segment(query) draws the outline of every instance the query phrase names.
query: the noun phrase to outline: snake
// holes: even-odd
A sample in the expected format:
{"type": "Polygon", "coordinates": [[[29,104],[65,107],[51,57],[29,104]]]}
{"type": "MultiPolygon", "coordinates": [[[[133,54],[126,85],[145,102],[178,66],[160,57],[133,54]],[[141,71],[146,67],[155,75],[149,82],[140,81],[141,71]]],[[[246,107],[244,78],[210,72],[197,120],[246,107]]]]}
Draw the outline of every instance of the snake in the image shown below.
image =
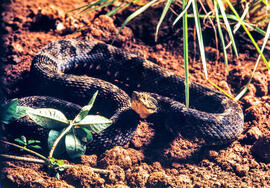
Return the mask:
{"type": "Polygon", "coordinates": [[[185,79],[177,74],[146,59],[137,54],[131,53],[126,50],[107,44],[100,42],[75,39],[63,39],[48,44],[44,47],[34,56],[30,71],[32,87],[34,91],[32,96],[23,97],[19,99],[19,105],[31,106],[36,108],[45,107],[50,107],[59,109],[73,115],[79,112],[81,106],[86,105],[93,94],[98,90],[98,94],[92,111],[112,119],[112,126],[99,133],[93,134],[93,141],[88,145],[91,150],[104,148],[107,149],[117,145],[124,145],[133,137],[140,121],[144,119],[162,124],[171,132],[177,132],[183,137],[189,139],[199,139],[210,145],[222,145],[233,142],[242,132],[243,128],[244,116],[240,105],[235,101],[223,94],[197,83],[193,82],[189,83],[189,90],[190,106],[186,108],[185,101],[185,79]]]}

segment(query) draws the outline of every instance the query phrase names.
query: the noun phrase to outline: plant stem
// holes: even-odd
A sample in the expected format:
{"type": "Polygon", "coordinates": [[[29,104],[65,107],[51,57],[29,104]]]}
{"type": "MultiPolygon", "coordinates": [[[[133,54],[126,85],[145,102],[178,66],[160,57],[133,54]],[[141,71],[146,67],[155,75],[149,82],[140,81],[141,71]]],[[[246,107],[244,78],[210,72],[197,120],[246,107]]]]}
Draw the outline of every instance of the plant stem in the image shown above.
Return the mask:
{"type": "Polygon", "coordinates": [[[72,129],[74,125],[73,121],[70,121],[70,125],[62,132],[61,133],[54,142],[50,151],[49,154],[48,159],[49,157],[49,159],[53,157],[53,154],[57,145],[62,138],[64,136],[72,129]]]}
{"type": "Polygon", "coordinates": [[[33,162],[43,164],[47,163],[46,162],[46,161],[39,159],[29,158],[25,157],[21,157],[12,155],[0,154],[1,157],[11,159],[25,161],[29,162],[33,162]]]}
{"type": "Polygon", "coordinates": [[[0,141],[6,144],[11,145],[13,146],[21,149],[35,155],[40,158],[48,162],[49,160],[44,156],[34,151],[29,149],[16,144],[1,140],[3,141],[0,141]]]}
{"type": "MultiPolygon", "coordinates": [[[[94,173],[105,174],[106,175],[110,173],[111,172],[113,171],[109,170],[106,170],[97,168],[89,167],[91,166],[87,167],[92,170],[94,173]]],[[[61,166],[54,168],[58,170],[59,169],[67,169],[75,166],[73,165],[68,165],[64,164],[66,165],[61,165],[61,166]]]]}

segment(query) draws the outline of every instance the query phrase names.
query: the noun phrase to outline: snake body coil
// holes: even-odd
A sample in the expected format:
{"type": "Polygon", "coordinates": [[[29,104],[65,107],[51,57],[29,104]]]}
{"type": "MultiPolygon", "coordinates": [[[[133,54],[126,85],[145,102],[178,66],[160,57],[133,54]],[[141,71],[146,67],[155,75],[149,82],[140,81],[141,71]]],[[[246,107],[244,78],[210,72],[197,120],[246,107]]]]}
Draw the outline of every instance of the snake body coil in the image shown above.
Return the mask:
{"type": "MultiPolygon", "coordinates": [[[[241,108],[237,103],[230,99],[201,85],[193,83],[190,84],[190,108],[186,108],[184,104],[185,98],[185,92],[184,79],[176,75],[168,70],[153,63],[121,49],[105,44],[74,39],[56,41],[49,44],[41,50],[34,58],[31,70],[34,83],[39,86],[37,94],[52,96],[59,98],[81,105],[85,105],[96,90],[100,91],[94,105],[96,111],[107,117],[111,117],[113,121],[113,125],[101,133],[94,135],[94,140],[90,147],[99,148],[109,148],[115,145],[122,145],[132,138],[140,118],[136,112],[131,108],[130,97],[133,91],[141,91],[148,92],[149,96],[157,100],[158,111],[150,116],[162,119],[163,123],[171,129],[176,130],[186,137],[189,138],[193,137],[205,140],[208,144],[224,144],[233,140],[242,132],[243,126],[243,114],[241,108]]],[[[37,102],[33,105],[34,101],[41,100],[37,97],[27,97],[20,100],[20,104],[40,107],[37,102]]],[[[42,107],[46,105],[48,99],[44,98],[42,101],[42,107]]]]}

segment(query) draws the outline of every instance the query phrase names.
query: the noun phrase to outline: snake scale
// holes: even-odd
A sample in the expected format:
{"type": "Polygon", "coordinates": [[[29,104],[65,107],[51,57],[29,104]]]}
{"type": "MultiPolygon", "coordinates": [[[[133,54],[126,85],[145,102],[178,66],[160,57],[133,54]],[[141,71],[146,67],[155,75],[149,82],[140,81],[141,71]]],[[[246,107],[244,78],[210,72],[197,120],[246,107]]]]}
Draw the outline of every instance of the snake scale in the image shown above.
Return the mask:
{"type": "Polygon", "coordinates": [[[32,81],[36,91],[35,95],[53,96],[57,98],[32,96],[19,99],[19,104],[35,107],[52,107],[75,114],[79,111],[80,105],[86,105],[94,92],[99,91],[93,110],[111,119],[113,123],[109,128],[98,134],[94,134],[94,139],[90,147],[93,149],[110,148],[116,145],[123,145],[129,141],[133,136],[136,130],[140,117],[151,119],[157,119],[172,131],[176,131],[186,138],[196,138],[204,140],[207,144],[220,145],[228,143],[237,138],[243,129],[243,113],[239,104],[227,97],[221,94],[199,84],[193,83],[190,84],[190,108],[186,108],[184,104],[185,98],[185,90],[184,79],[168,70],[138,56],[121,49],[103,43],[97,42],[74,39],[66,39],[50,43],[39,51],[34,58],[31,69],[32,81]],[[145,112],[147,105],[143,107],[138,102],[141,96],[143,102],[150,103],[150,113],[145,112]],[[153,110],[151,106],[154,105],[153,110]]]}

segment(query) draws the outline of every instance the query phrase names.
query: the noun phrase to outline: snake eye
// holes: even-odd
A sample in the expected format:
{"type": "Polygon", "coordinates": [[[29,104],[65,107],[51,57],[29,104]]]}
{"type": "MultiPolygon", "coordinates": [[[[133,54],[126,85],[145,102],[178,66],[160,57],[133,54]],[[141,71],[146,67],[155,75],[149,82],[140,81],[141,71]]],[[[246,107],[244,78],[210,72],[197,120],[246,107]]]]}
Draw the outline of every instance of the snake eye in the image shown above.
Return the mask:
{"type": "Polygon", "coordinates": [[[134,91],[132,95],[131,102],[131,108],[139,114],[141,118],[146,118],[150,115],[157,112],[158,108],[158,104],[157,100],[148,93],[144,92],[138,92],[134,91]]]}

